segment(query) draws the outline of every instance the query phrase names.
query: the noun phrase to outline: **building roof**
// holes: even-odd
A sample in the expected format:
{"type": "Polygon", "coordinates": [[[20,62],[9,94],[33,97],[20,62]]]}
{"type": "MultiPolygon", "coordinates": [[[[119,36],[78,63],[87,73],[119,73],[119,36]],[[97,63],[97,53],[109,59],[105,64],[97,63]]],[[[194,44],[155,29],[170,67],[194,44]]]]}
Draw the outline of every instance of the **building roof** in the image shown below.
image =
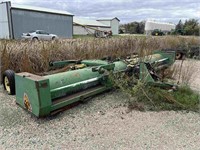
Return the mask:
{"type": "Polygon", "coordinates": [[[57,14],[68,15],[72,16],[74,15],[66,11],[52,9],[40,7],[31,6],[23,5],[11,4],[11,8],[17,9],[28,10],[42,12],[50,13],[57,14]]]}
{"type": "Polygon", "coordinates": [[[164,22],[155,21],[151,20],[147,20],[146,23],[148,22],[149,23],[161,24],[170,25],[176,25],[174,23],[164,22]]]}
{"type": "Polygon", "coordinates": [[[116,19],[119,21],[120,21],[120,19],[116,17],[112,18],[106,18],[96,20],[98,21],[110,21],[116,19]]]}
{"type": "Polygon", "coordinates": [[[73,19],[74,24],[86,25],[93,26],[107,27],[111,27],[109,26],[104,24],[98,21],[94,20],[87,19],[75,17],[73,19]]]}

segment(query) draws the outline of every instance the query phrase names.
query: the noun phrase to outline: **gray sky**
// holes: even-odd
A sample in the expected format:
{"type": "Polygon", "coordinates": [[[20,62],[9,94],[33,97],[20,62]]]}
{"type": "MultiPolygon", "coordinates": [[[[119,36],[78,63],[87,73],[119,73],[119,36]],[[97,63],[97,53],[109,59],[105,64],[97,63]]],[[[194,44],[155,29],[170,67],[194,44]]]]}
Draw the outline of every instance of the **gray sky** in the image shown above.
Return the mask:
{"type": "Polygon", "coordinates": [[[149,19],[160,21],[170,22],[177,23],[181,19],[183,20],[191,18],[200,19],[200,4],[199,0],[181,0],[183,1],[177,0],[93,0],[95,1],[89,0],[11,0],[12,3],[19,4],[37,6],[50,8],[54,9],[65,10],[77,16],[82,17],[93,19],[118,17],[121,21],[121,23],[125,23],[135,21],[139,21],[149,19]]]}

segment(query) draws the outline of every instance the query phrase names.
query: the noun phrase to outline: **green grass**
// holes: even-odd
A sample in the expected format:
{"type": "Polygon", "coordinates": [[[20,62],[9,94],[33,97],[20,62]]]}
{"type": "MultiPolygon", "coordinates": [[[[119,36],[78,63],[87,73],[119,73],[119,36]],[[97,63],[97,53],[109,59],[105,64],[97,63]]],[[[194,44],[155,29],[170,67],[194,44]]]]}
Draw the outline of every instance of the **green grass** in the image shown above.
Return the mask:
{"type": "Polygon", "coordinates": [[[199,94],[193,91],[188,87],[186,86],[181,86],[183,87],[179,87],[177,91],[170,92],[166,90],[155,87],[141,87],[145,89],[141,90],[140,88],[137,92],[138,93],[130,96],[136,97],[134,101],[130,100],[129,105],[133,105],[131,106],[138,105],[139,103],[140,107],[142,105],[144,110],[160,111],[163,110],[185,110],[198,112],[199,110],[199,102],[200,98],[199,94]]]}
{"type": "Polygon", "coordinates": [[[179,86],[177,90],[171,91],[173,90],[160,89],[162,88],[152,86],[148,86],[133,77],[128,77],[125,75],[119,75],[113,74],[109,76],[111,80],[116,86],[118,88],[124,93],[128,96],[129,100],[128,107],[130,110],[135,109],[143,110],[148,111],[152,111],[173,110],[184,110],[198,112],[200,109],[199,110],[200,95],[196,92],[192,90],[189,86],[179,86]]]}
{"type": "Polygon", "coordinates": [[[198,110],[199,108],[200,97],[197,92],[192,91],[192,89],[187,86],[182,86],[184,87],[180,87],[179,90],[173,93],[172,94],[177,101],[185,106],[186,106],[186,108],[193,110],[198,110]]]}

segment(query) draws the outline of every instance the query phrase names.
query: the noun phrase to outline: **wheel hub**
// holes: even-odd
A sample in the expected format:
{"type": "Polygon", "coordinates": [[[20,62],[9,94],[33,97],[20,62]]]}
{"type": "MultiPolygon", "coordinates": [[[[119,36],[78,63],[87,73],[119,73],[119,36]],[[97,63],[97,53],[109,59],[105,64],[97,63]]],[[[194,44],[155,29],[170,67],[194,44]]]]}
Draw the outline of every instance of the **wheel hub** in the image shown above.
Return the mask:
{"type": "Polygon", "coordinates": [[[12,92],[11,91],[9,81],[7,76],[5,76],[4,81],[5,88],[8,93],[12,92]]]}

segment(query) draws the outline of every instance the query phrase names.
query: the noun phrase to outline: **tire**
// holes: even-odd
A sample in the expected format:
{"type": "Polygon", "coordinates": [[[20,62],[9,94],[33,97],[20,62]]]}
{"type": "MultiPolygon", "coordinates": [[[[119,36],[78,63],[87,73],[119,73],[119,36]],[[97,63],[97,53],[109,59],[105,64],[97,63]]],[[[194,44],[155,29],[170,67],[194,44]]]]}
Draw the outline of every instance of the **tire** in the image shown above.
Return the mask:
{"type": "Polygon", "coordinates": [[[181,60],[182,58],[182,53],[178,52],[176,54],[176,60],[181,60]]]}
{"type": "Polygon", "coordinates": [[[3,74],[2,83],[3,81],[3,86],[5,90],[10,95],[15,95],[15,72],[12,70],[6,70],[3,74]]]}
{"type": "Polygon", "coordinates": [[[52,40],[55,40],[57,38],[53,37],[52,36],[52,40]]]}
{"type": "Polygon", "coordinates": [[[37,37],[33,37],[32,40],[33,41],[38,41],[38,38],[37,37]]]}

